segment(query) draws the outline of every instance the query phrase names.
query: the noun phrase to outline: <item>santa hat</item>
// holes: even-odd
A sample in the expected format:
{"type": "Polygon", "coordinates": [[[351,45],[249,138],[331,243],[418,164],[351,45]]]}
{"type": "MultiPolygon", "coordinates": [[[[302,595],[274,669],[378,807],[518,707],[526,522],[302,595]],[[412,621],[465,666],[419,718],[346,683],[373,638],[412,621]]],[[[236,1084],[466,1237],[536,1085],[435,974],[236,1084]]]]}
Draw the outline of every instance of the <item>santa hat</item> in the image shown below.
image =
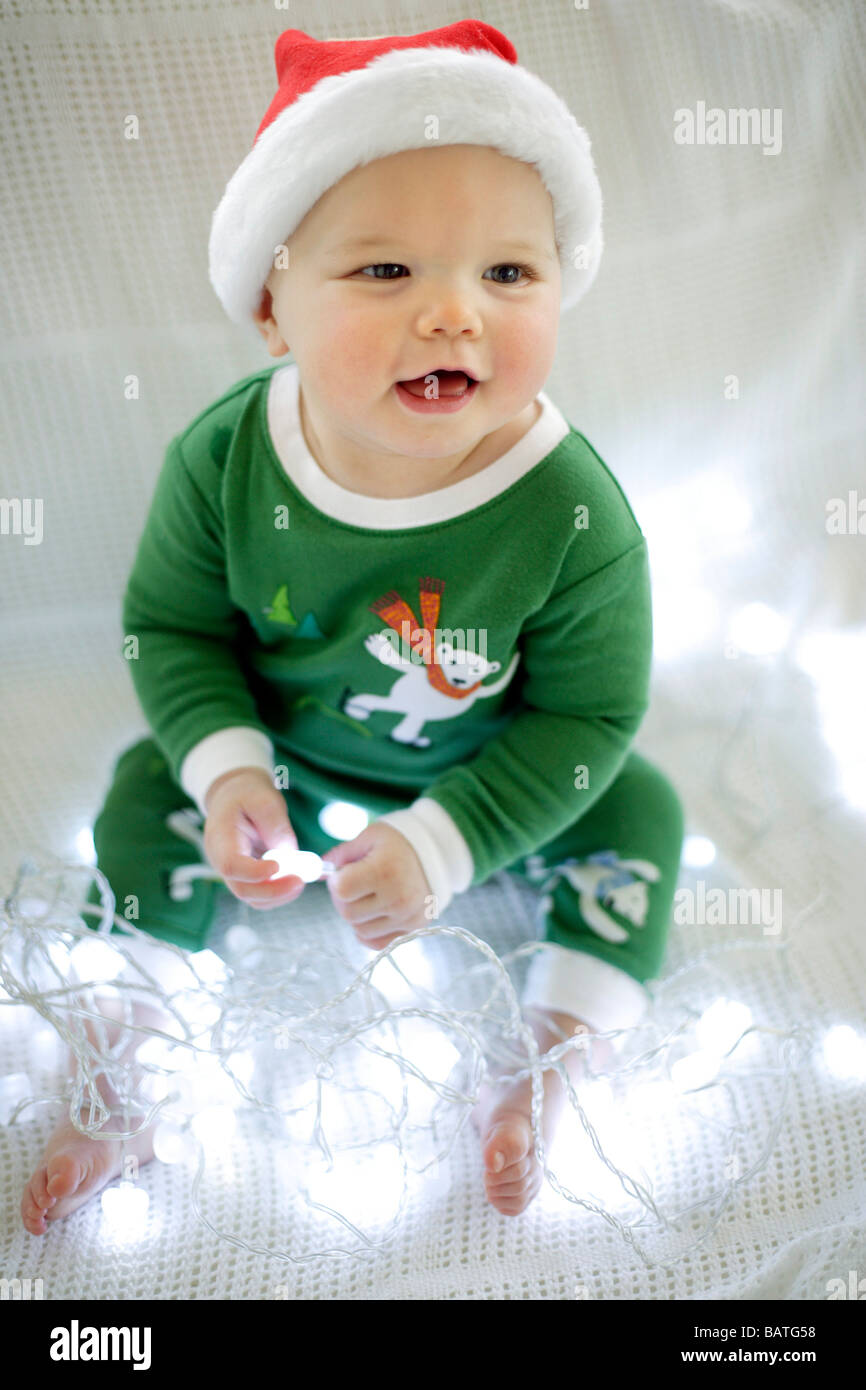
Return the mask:
{"type": "Polygon", "coordinates": [[[562,271],[562,309],[574,306],[595,279],[603,246],[601,227],[602,199],[588,137],[559,96],[543,80],[517,63],[517,51],[506,36],[487,23],[469,19],[417,35],[345,40],[318,40],[295,28],[281,33],[274,49],[279,88],[257,132],[253,147],[231,178],[213,217],[209,248],[209,279],[232,321],[251,325],[276,253],[325,191],[356,167],[404,150],[462,144],[485,145],[536,167],[552,199],[556,240],[562,271]],[[438,117],[437,139],[428,139],[431,112],[438,117]]]}

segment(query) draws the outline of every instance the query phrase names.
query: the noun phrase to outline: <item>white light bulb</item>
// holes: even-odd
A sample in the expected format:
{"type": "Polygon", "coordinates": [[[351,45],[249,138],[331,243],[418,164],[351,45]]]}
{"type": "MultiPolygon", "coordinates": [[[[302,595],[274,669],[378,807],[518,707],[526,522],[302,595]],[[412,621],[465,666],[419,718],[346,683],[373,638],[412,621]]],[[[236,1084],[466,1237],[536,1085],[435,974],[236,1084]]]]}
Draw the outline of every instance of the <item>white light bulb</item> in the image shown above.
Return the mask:
{"type": "Polygon", "coordinates": [[[209,1106],[193,1117],[190,1125],[195,1135],[206,1148],[215,1150],[226,1144],[234,1134],[236,1127],[235,1111],[228,1105],[209,1106]]]}
{"type": "Polygon", "coordinates": [[[232,1075],[245,1086],[249,1087],[255,1071],[255,1055],[250,1051],[245,1050],[230,1054],[226,1059],[225,1066],[232,1075]]]}
{"type": "MultiPolygon", "coordinates": [[[[172,1000],[177,1011],[192,1030],[205,1030],[215,1025],[221,1016],[222,1011],[218,1002],[208,997],[201,988],[195,989],[191,988],[174,994],[172,1000]]],[[[205,1046],[204,1041],[199,1037],[199,1046],[205,1046]]]]}
{"type": "Polygon", "coordinates": [[[194,1153],[194,1145],[188,1132],[184,1128],[163,1119],[156,1127],[153,1137],[154,1154],[158,1160],[166,1164],[178,1164],[194,1153]]]}
{"type": "Polygon", "coordinates": [[[97,859],[92,829],[84,826],[77,834],[75,838],[76,849],[80,859],[87,864],[95,866],[97,859]]]}
{"type": "Polygon", "coordinates": [[[202,1105],[202,1093],[200,1085],[196,1085],[194,1077],[188,1072],[183,1072],[172,1076],[169,1091],[174,1097],[170,1103],[171,1112],[187,1116],[195,1115],[202,1105]]]}
{"type": "Polygon", "coordinates": [[[53,941],[48,943],[47,948],[48,956],[58,971],[65,977],[68,973],[71,953],[68,945],[62,941],[53,941]]]}
{"type": "Polygon", "coordinates": [[[149,1194],[145,1189],[133,1183],[123,1180],[116,1186],[104,1188],[101,1199],[102,1210],[109,1225],[120,1229],[138,1228],[146,1217],[149,1205],[149,1194]]]}
{"type": "MultiPolygon", "coordinates": [[[[305,1168],[304,1177],[307,1195],[314,1201],[335,1209],[363,1228],[373,1224],[385,1224],[395,1217],[405,1185],[410,1191],[419,1184],[419,1178],[410,1169],[404,1176],[403,1163],[399,1153],[392,1144],[382,1144],[373,1154],[339,1150],[333,1154],[332,1163],[325,1172],[319,1154],[305,1168]]],[[[311,1207],[311,1219],[316,1222],[333,1222],[333,1218],[311,1207]]]]}
{"type": "MultiPolygon", "coordinates": [[[[609,1210],[624,1214],[633,1199],[626,1194],[620,1182],[599,1159],[572,1106],[566,1105],[554,1136],[546,1147],[548,1162],[565,1188],[599,1203],[609,1210]]],[[[643,1161],[642,1145],[644,1130],[629,1123],[621,1102],[615,1102],[606,1077],[584,1082],[581,1091],[581,1104],[604,1152],[616,1165],[630,1168],[631,1163],[643,1161]]],[[[546,1210],[563,1212],[565,1199],[545,1181],[538,1199],[546,1210]]]]}
{"type": "Polygon", "coordinates": [[[352,803],[341,801],[334,801],[326,804],[318,814],[319,825],[331,838],[343,841],[353,839],[363,831],[369,822],[369,816],[365,809],[352,803]]]}
{"type": "Polygon", "coordinates": [[[25,896],[18,899],[18,904],[22,915],[26,917],[35,918],[47,918],[50,908],[50,904],[43,899],[25,896]]]}
{"type": "Polygon", "coordinates": [[[866,1039],[851,1026],[845,1024],[832,1026],[825,1035],[823,1045],[824,1058],[829,1070],[838,1079],[866,1080],[866,1039]]]}
{"type": "Polygon", "coordinates": [[[94,935],[93,939],[81,938],[74,947],[70,955],[70,962],[74,966],[80,982],[84,983],[105,980],[111,980],[117,977],[126,965],[125,958],[103,937],[94,935]]]}
{"type": "Polygon", "coordinates": [[[750,1009],[745,1004],[725,998],[720,998],[703,1013],[695,1028],[696,1038],[700,1047],[705,1050],[721,1057],[730,1049],[752,1023],[752,1015],[750,1009]]]}
{"type": "Polygon", "coordinates": [[[435,976],[430,958],[424,947],[424,940],[399,942],[389,955],[380,957],[376,963],[370,977],[375,986],[384,996],[391,1007],[396,1009],[408,1005],[418,1005],[421,991],[432,990],[435,984],[435,976]]]}
{"type": "Polygon", "coordinates": [[[713,842],[707,837],[699,835],[689,835],[685,837],[682,854],[682,862],[685,866],[694,868],[705,867],[714,862],[716,855],[716,848],[713,842]]]}
{"type": "Polygon", "coordinates": [[[264,862],[274,861],[277,867],[271,877],[296,876],[306,883],[316,882],[324,873],[333,872],[333,865],[322,860],[320,856],[312,852],[298,850],[288,841],[281,841],[262,858],[264,862]]]}
{"type": "Polygon", "coordinates": [[[706,1053],[695,1053],[676,1061],[671,1068],[671,1079],[678,1090],[689,1091],[705,1085],[714,1079],[719,1070],[719,1058],[706,1053]]]}
{"type": "Polygon", "coordinates": [[[200,1054],[197,1058],[195,1064],[185,1075],[191,1085],[195,1101],[190,1110],[195,1113],[207,1107],[222,1106],[236,1108],[243,1103],[243,1098],[227,1069],[235,1066],[235,1074],[241,1083],[248,1085],[253,1073],[254,1061],[252,1053],[239,1051],[227,1060],[224,1067],[218,1057],[212,1054],[200,1054]]]}
{"type": "Polygon", "coordinates": [[[241,956],[257,948],[260,943],[257,933],[250,927],[245,924],[235,924],[226,931],[225,944],[227,949],[231,954],[241,956]]]}
{"type": "Polygon", "coordinates": [[[171,1079],[163,1075],[147,1074],[138,1082],[138,1092],[140,1097],[149,1104],[161,1101],[167,1097],[172,1089],[171,1079]]]}
{"type": "Polygon", "coordinates": [[[425,1072],[428,1078],[441,1082],[445,1081],[461,1056],[460,1052],[442,1031],[420,1018],[404,1017],[397,1023],[401,1053],[425,1072]]]}
{"type": "Polygon", "coordinates": [[[171,1070],[175,1070],[181,1065],[184,1055],[183,1050],[169,1043],[161,1038],[152,1036],[145,1039],[136,1050],[136,1059],[148,1066],[171,1070]]]}
{"type": "Polygon", "coordinates": [[[228,972],[225,964],[215,952],[209,949],[205,949],[190,954],[190,962],[200,979],[206,984],[212,987],[224,984],[228,977],[228,972]]]}

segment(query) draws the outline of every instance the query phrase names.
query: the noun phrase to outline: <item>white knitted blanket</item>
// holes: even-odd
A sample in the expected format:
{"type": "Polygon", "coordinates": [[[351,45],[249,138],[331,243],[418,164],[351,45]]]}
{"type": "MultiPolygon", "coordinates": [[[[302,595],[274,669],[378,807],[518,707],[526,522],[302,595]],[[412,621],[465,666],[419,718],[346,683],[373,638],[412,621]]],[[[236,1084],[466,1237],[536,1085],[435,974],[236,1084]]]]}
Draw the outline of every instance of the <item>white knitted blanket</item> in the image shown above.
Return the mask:
{"type": "MultiPolygon", "coordinates": [[[[710,1118],[684,1114],[660,1133],[648,1108],[634,1130],[661,1211],[676,1214],[724,1188],[730,1127],[740,1126],[746,1172],[784,1112],[765,1164],[733,1189],[712,1233],[677,1260],[707,1222],[701,1207],[675,1236],[639,1232],[652,1266],[603,1218],[547,1189],[521,1218],[502,1217],[484,1201],[477,1135],[466,1125],[444,1167],[414,1186],[395,1232],[383,1248],[306,1259],[353,1243],[343,1229],[298,1202],[288,1149],[265,1139],[244,1115],[226,1163],[205,1176],[194,1212],[189,1171],[153,1162],[140,1172],[151,1199],[147,1228],[135,1244],[108,1241],[97,1200],[37,1239],[21,1229],[18,1200],[56,1112],[0,1128],[0,1278],[42,1278],[45,1299],[233,1298],[424,1299],[826,1299],[829,1281],[866,1273],[866,1113],[863,1075],[842,1076],[823,1045],[828,1028],[847,1023],[864,1032],[863,813],[851,800],[866,781],[862,740],[864,536],[827,533],[827,502],[863,485],[863,7],[815,0],[590,5],[586,10],[547,1],[533,5],[479,4],[470,12],[506,30],[524,62],[554,84],[589,130],[605,196],[607,247],[597,286],[561,330],[558,361],[545,389],[620,478],[651,544],[658,628],[653,703],[636,745],[671,775],[686,802],[690,833],[710,837],[720,856],[704,869],[683,867],[682,887],[781,889],[784,928],[778,937],[733,925],[673,923],[665,974],[686,970],[664,995],[666,1020],[725,995],[748,1004],[755,1024],[781,1033],[806,1023],[811,1043],[785,1087],[771,1032],[737,1072],[710,1118]],[[781,109],[783,148],[674,143],[674,111],[699,107],[781,109]],[[758,600],[779,613],[788,634],[768,655],[752,654],[737,613],[758,600]],[[816,634],[838,644],[820,657],[829,686],[802,670],[798,644],[816,634]],[[858,720],[841,697],[860,689],[858,720]],[[215,1232],[286,1257],[250,1252],[215,1232]]],[[[3,774],[0,892],[29,850],[75,858],[78,831],[93,821],[118,752],[144,731],[120,652],[119,601],[166,441],[208,402],[260,364],[223,316],[206,278],[209,215],[273,96],[272,41],[288,23],[322,37],[421,31],[465,16],[458,6],[421,7],[297,0],[291,14],[210,0],[177,9],[142,0],[125,15],[91,0],[71,13],[45,1],[3,11],[1,128],[19,135],[4,146],[3,497],[44,499],[42,544],[0,535],[0,734],[3,774]],[[139,116],[139,141],[123,138],[128,113],[139,116]],[[141,384],[138,401],[123,390],[131,375],[141,384]]],[[[504,952],[533,936],[532,891],[503,875],[456,901],[447,918],[504,952]]],[[[25,1072],[38,1095],[54,1091],[59,1058],[29,1045],[37,1019],[0,1008],[0,1075],[25,1072]]],[[[391,1198],[384,1161],[375,1182],[360,1168],[344,1199],[374,1238],[391,1198]]],[[[268,930],[344,932],[321,886],[268,930]]],[[[615,1139],[611,1117],[599,1119],[600,1142],[615,1139]]]]}

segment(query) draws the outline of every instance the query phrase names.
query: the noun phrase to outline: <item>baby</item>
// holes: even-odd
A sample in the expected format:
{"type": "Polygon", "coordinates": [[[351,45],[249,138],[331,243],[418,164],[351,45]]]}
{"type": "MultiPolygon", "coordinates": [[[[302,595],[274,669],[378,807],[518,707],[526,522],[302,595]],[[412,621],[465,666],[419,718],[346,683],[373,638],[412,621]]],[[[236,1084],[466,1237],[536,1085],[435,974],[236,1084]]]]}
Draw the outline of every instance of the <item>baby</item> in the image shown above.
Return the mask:
{"type": "MultiPolygon", "coordinates": [[[[210,276],[231,318],[261,334],[271,357],[295,360],[254,372],[202,413],[170,444],[124,600],[124,633],[138,642],[130,669],[153,734],[124,752],[94,831],[98,862],[121,905],[134,902],[137,926],[195,951],[205,944],[221,883],[190,873],[189,827],[199,814],[205,855],[230,892],[261,911],[296,900],[305,884],[264,857],[280,843],[318,852],[335,867],[325,881],[335,910],[372,951],[440,918],[453,897],[504,869],[545,887],[546,948],[533,957],[521,1003],[542,1053],[576,1032],[625,1028],[639,1019],[663,954],[682,846],[683,809],[668,779],[630,746],[649,702],[651,615],[646,544],[619,483],[542,390],[554,360],[560,311],[590,287],[601,252],[601,200],[586,137],[557,95],[518,64],[512,44],[493,27],[470,19],[427,34],[334,43],[289,30],[277,41],[278,94],[213,218],[210,276]],[[351,839],[336,837],[326,809],[338,800],[364,809],[368,824],[351,839]]],[[[524,1212],[541,1185],[530,1122],[531,1083],[490,1080],[475,1110],[487,1200],[505,1216],[524,1212]]],[[[21,1200],[25,1229],[39,1235],[119,1174],[120,1142],[90,1140],[65,1119],[53,1134],[21,1200]]],[[[543,1134],[549,1145],[565,1097],[557,1074],[546,1071],[543,1134]]],[[[150,1159],[152,1136],[144,1130],[125,1150],[150,1159]]],[[[567,1066],[579,1078],[583,1063],[574,1049],[567,1066]]]]}

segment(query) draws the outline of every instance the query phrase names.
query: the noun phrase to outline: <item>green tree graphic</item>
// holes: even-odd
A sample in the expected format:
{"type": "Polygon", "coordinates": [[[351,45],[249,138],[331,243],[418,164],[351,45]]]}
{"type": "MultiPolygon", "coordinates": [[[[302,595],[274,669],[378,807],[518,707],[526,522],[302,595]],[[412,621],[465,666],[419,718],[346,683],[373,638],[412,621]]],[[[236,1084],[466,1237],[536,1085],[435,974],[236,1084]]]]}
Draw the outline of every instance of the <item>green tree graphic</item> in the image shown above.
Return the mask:
{"type": "Polygon", "coordinates": [[[287,585],[284,584],[279,588],[270,606],[265,607],[263,611],[271,621],[297,627],[297,621],[291,609],[288,598],[287,585]]]}

